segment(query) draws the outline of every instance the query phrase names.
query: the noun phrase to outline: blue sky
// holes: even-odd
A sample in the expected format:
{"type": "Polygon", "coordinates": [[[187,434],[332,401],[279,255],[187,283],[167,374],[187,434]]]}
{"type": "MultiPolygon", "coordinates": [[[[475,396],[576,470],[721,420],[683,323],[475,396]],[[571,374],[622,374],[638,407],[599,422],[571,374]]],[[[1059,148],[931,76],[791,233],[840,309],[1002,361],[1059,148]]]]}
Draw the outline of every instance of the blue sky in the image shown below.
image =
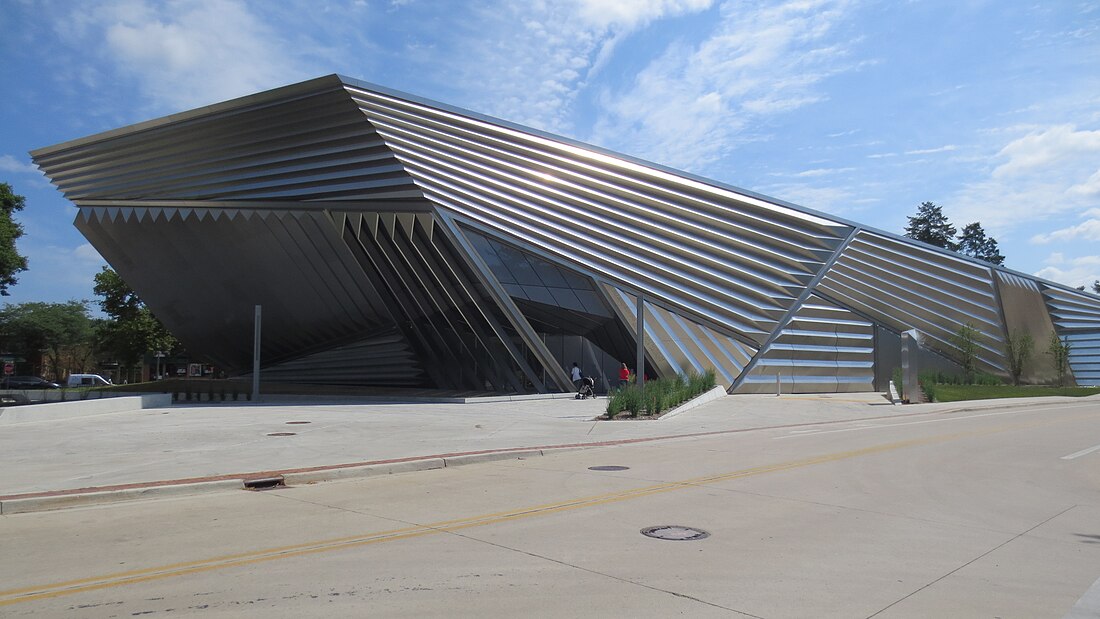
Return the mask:
{"type": "Polygon", "coordinates": [[[1074,286],[1100,279],[1100,0],[1033,2],[965,0],[901,1],[531,0],[467,2],[440,0],[278,1],[0,0],[0,79],[0,177],[28,199],[19,247],[31,263],[5,302],[91,299],[92,278],[104,262],[72,226],[76,211],[31,164],[28,150],[326,74],[339,73],[585,141],[900,234],[921,201],[936,201],[958,227],[978,220],[1000,243],[1008,267],[1074,286]]]}

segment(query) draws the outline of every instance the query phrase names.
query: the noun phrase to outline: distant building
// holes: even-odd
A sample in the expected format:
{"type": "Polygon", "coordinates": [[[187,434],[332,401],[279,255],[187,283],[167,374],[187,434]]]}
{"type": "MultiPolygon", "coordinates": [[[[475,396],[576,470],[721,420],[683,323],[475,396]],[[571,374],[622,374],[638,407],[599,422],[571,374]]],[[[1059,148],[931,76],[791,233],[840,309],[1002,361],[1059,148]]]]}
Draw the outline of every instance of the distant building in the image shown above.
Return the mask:
{"type": "Polygon", "coordinates": [[[1023,328],[1037,343],[1029,378],[1040,380],[1053,374],[1043,352],[1052,332],[1069,339],[1073,377],[1080,384],[1100,384],[1100,298],[784,202],[549,134],[340,76],[330,76],[36,150],[33,160],[80,210],[75,225],[193,354],[232,374],[251,370],[253,306],[262,304],[264,380],[481,390],[550,391],[573,389],[565,368],[574,360],[589,374],[614,378],[622,360],[635,365],[637,295],[643,295],[646,364],[651,377],[711,368],[732,392],[773,391],[777,374],[789,393],[882,390],[899,360],[900,332],[916,328],[923,336],[928,364],[951,366],[951,335],[968,323],[978,331],[978,370],[1005,375],[1005,334],[1023,328]]]}

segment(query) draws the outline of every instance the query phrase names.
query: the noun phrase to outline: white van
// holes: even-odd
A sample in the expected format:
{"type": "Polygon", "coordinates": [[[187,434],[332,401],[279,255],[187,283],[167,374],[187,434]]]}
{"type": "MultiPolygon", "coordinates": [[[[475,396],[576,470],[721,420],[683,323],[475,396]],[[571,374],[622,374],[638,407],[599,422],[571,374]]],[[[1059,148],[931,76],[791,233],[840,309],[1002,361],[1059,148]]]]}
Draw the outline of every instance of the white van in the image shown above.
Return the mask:
{"type": "Polygon", "coordinates": [[[99,375],[93,374],[70,374],[67,381],[67,387],[95,386],[107,386],[112,384],[110,380],[106,379],[99,375]]]}

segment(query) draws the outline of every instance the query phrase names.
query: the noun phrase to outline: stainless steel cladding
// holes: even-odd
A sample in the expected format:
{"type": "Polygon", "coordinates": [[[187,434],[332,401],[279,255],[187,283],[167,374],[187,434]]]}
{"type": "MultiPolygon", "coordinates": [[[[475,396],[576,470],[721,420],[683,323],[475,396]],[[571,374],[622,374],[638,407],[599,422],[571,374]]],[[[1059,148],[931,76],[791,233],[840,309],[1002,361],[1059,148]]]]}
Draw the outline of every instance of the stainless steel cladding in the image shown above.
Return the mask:
{"type": "Polygon", "coordinates": [[[786,392],[879,390],[900,352],[900,332],[917,329],[934,368],[950,367],[959,357],[952,338],[965,326],[975,329],[979,370],[1004,375],[1006,337],[1023,329],[1037,339],[1056,332],[1071,343],[1071,369],[1077,383],[1100,383],[1100,298],[761,195],[490,117],[341,76],[329,76],[34,151],[34,161],[80,210],[75,225],[191,351],[232,374],[250,371],[252,307],[264,305],[264,379],[338,385],[377,385],[470,391],[541,392],[573,389],[566,369],[574,360],[607,385],[625,360],[634,360],[640,337],[650,375],[711,371],[732,392],[773,391],[777,373],[786,392]],[[638,295],[644,296],[643,316],[636,316],[638,295]]]}

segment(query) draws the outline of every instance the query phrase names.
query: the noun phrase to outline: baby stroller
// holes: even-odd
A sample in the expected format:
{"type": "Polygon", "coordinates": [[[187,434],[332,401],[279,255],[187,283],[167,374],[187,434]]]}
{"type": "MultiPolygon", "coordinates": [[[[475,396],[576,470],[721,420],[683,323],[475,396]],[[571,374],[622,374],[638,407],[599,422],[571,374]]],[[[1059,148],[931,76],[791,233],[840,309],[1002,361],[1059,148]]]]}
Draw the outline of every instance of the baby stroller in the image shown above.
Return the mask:
{"type": "Polygon", "coordinates": [[[595,397],[594,390],[594,379],[590,377],[582,377],[580,386],[576,395],[575,394],[575,399],[586,399],[590,397],[595,397]]]}

